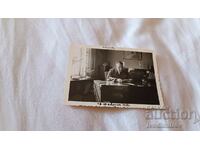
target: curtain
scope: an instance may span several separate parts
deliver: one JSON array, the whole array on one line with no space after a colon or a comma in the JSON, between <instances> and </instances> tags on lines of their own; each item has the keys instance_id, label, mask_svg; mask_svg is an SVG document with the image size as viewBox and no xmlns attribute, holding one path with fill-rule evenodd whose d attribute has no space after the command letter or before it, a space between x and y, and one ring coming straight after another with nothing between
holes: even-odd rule
<instances>
[{"instance_id":1,"label":"curtain","mask_svg":"<svg viewBox=\"0 0 200 150\"><path fill-rule=\"evenodd\" d=\"M83 49L85 48L81 49L75 50L75 52L72 59L72 77L77 76L81 77L92 76L94 72L95 68L95 50L89 49Z\"/></svg>"}]
</instances>

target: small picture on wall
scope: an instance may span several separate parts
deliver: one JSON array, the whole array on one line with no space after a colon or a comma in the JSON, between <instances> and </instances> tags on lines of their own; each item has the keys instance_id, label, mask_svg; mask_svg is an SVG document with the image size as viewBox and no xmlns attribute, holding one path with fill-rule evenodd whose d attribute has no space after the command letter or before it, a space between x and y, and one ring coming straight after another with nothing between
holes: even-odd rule
<instances>
[{"instance_id":1,"label":"small picture on wall","mask_svg":"<svg viewBox=\"0 0 200 150\"><path fill-rule=\"evenodd\" d=\"M75 46L71 48L69 58L68 72L66 81L65 86L65 104L69 105L78 106L86 106L109 107L132 108L160 109L164 108L164 105L158 75L157 65L156 60L156 56L154 52L149 50L134 49L128 48L100 47Z\"/></svg>"},{"instance_id":2,"label":"small picture on wall","mask_svg":"<svg viewBox=\"0 0 200 150\"><path fill-rule=\"evenodd\" d=\"M140 52L124 52L124 59L127 60L142 60L142 53Z\"/></svg>"}]
</instances>

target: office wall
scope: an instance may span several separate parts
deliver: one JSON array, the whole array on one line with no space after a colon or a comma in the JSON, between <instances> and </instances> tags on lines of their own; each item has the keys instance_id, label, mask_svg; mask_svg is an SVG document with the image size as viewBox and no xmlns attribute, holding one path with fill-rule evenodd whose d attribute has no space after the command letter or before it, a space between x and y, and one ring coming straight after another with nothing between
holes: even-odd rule
<instances>
[{"instance_id":1,"label":"office wall","mask_svg":"<svg viewBox=\"0 0 200 150\"><path fill-rule=\"evenodd\" d=\"M116 62L119 61L120 61L124 62L125 66L126 67L130 69L149 69L147 68L153 65L152 59L152 55L148 53L143 53L142 56L142 60L128 60L124 59L124 52L120 51L101 50L93 50L92 56L95 61L95 70L94 75L93 73L94 78L99 79L104 79L104 74L103 63L108 62L106 63L110 63L111 66L114 67Z\"/></svg>"},{"instance_id":2,"label":"office wall","mask_svg":"<svg viewBox=\"0 0 200 150\"><path fill-rule=\"evenodd\" d=\"M95 73L94 75L96 79L104 79L104 74L103 63L107 62L108 58L107 57L108 55L106 50L92 50L94 51L94 55L93 56L95 59Z\"/></svg>"},{"instance_id":3,"label":"office wall","mask_svg":"<svg viewBox=\"0 0 200 150\"><path fill-rule=\"evenodd\" d=\"M115 62L120 61L124 62L125 66L126 67L132 69L149 69L147 68L153 65L152 56L150 53L142 53L142 60L128 60L124 59L124 52L120 51L119 52L113 51L108 51L107 54L107 61L109 61L112 67L113 66L115 65Z\"/></svg>"}]
</instances>

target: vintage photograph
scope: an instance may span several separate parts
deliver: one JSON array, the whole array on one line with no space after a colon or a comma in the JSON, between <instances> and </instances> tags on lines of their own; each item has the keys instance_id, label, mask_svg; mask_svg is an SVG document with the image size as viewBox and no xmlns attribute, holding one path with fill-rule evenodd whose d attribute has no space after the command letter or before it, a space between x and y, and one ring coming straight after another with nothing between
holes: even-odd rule
<instances>
[{"instance_id":1,"label":"vintage photograph","mask_svg":"<svg viewBox=\"0 0 200 150\"><path fill-rule=\"evenodd\" d=\"M70 58L67 81L66 82L66 96L65 103L69 105L101 106L104 107L116 107L139 108L163 108L164 106L158 75L157 69L156 58L155 54L151 50L130 49L107 47L76 47L71 49L70 54Z\"/></svg>"}]
</instances>

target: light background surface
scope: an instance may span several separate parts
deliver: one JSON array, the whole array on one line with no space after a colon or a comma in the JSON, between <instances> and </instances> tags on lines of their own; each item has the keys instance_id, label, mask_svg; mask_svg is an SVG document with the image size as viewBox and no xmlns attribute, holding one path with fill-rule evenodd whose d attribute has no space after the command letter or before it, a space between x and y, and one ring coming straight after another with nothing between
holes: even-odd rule
<instances>
[{"instance_id":1,"label":"light background surface","mask_svg":"<svg viewBox=\"0 0 200 150\"><path fill-rule=\"evenodd\" d=\"M145 119L146 110L132 109L91 108L87 107L72 107L64 105L64 82L66 78L68 57L69 48L71 44L100 45L104 45L120 47L154 49L158 54L158 67L160 75L161 85L165 104L171 109L176 110L176 109L199 112L200 82L200 62L199 58L200 52L200 19L1 19L0 22L0 130L156 130L146 128L148 120ZM194 124L194 118L180 121L182 127L177 129L167 128L156 129L158 130L200 130L200 123ZM170 121L162 119L158 121L164 123Z\"/></svg>"}]
</instances>

